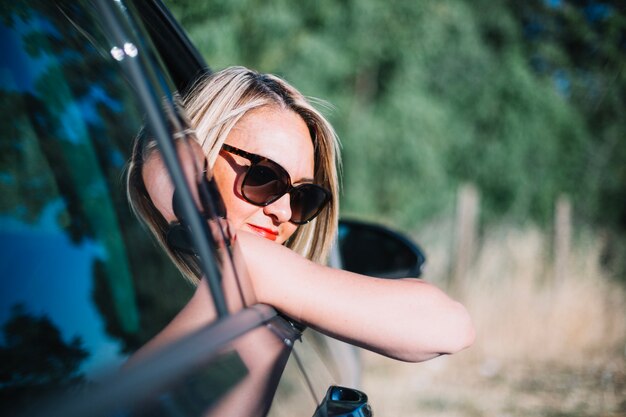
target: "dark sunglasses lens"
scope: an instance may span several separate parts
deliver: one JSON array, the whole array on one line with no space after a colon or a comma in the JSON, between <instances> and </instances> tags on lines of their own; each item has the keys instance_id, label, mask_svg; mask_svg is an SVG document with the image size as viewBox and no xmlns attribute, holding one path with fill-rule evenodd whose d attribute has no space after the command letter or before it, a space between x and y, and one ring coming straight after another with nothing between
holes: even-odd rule
<instances>
[{"instance_id":1,"label":"dark sunglasses lens","mask_svg":"<svg viewBox=\"0 0 626 417\"><path fill-rule=\"evenodd\" d=\"M295 188L290 192L292 216L290 221L296 224L301 224L306 223L318 215L330 199L330 194L326 189L314 184L303 184Z\"/></svg>"},{"instance_id":2,"label":"dark sunglasses lens","mask_svg":"<svg viewBox=\"0 0 626 417\"><path fill-rule=\"evenodd\" d=\"M285 173L281 172L272 164L265 162L261 162L250 167L243 181L242 188L242 193L247 200L254 204L263 205L268 205L285 194L289 183Z\"/></svg>"}]
</instances>

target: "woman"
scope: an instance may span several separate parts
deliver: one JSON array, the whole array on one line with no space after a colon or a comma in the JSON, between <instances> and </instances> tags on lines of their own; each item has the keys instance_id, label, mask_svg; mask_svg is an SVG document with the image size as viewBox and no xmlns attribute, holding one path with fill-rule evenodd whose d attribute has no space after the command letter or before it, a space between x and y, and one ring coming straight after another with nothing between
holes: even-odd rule
<instances>
[{"instance_id":1,"label":"woman","mask_svg":"<svg viewBox=\"0 0 626 417\"><path fill-rule=\"evenodd\" d=\"M223 70L200 81L184 101L202 152L180 152L186 169L201 166L202 158L206 157L224 202L229 223L237 232L237 239L248 269L250 281L246 287L243 305L258 302L268 304L296 320L331 336L399 360L415 362L462 350L474 341L473 327L465 309L431 284L416 279L388 280L368 277L323 266L336 233L338 213L337 137L329 123L306 100L298 91L279 78L237 67ZM129 193L132 205L163 243L167 224L177 219L171 204L173 191L157 152L142 149L135 152L129 172ZM208 291L198 291L189 304L152 344L157 344L176 337L213 319L215 311L207 312ZM193 280L199 280L192 265L180 255L170 251L178 266ZM232 308L237 301L235 284L224 283ZM269 183L279 186L274 190L266 189Z\"/></svg>"}]
</instances>

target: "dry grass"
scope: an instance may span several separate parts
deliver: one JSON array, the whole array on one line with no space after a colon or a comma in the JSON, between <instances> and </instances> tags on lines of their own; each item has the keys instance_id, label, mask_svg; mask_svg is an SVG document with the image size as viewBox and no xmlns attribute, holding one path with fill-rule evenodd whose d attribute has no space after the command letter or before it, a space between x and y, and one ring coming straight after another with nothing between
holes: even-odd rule
<instances>
[{"instance_id":1,"label":"dry grass","mask_svg":"<svg viewBox=\"0 0 626 417\"><path fill-rule=\"evenodd\" d=\"M475 261L464 282L451 289L465 304L472 315L477 331L477 340L473 347L459 354L416 365L394 362L373 354L363 353L365 372L363 388L370 396L376 415L391 416L626 416L626 298L624 288L611 279L600 266L600 239L590 236L580 237L571 250L566 277L555 283L551 259L550 237L533 228L522 231L500 229L487 234L474 257ZM449 245L436 240L426 241L422 238L423 245L429 248L429 271L424 278L442 283L447 276Z\"/></svg>"}]
</instances>

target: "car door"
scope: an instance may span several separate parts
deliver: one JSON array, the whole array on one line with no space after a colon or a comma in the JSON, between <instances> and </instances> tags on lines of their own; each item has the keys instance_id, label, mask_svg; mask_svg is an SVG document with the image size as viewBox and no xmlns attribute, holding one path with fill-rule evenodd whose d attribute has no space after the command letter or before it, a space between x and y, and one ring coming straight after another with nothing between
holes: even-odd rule
<instances>
[{"instance_id":1,"label":"car door","mask_svg":"<svg viewBox=\"0 0 626 417\"><path fill-rule=\"evenodd\" d=\"M282 370L300 331L266 305L246 306L170 343L132 366L124 366L128 358L155 335L186 305L194 291L183 279L132 214L127 204L123 176L134 139L142 127L163 139L165 148L175 133L188 130L177 109L169 73L158 64L157 54L137 23L137 11L123 2L15 1L3 7L0 29L3 48L0 76L0 106L3 111L0 128L0 185L3 195L0 211L1 330L0 345L0 407L4 415L266 415ZM215 252L226 245L197 232L211 251L203 260L207 276L217 282L237 268L230 258ZM254 345L256 359L251 363L241 345ZM210 293L218 305L221 297L219 287Z\"/></svg>"}]
</instances>

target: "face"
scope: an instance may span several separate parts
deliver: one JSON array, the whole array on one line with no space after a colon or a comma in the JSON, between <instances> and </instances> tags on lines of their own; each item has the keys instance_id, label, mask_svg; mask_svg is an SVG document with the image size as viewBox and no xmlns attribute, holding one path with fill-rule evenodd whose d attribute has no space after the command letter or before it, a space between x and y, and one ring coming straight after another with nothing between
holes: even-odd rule
<instances>
[{"instance_id":1,"label":"face","mask_svg":"<svg viewBox=\"0 0 626 417\"><path fill-rule=\"evenodd\" d=\"M247 113L234 127L226 139L225 143L251 153L257 154L270 159L282 166L289 174L293 185L314 181L314 147L308 128L303 119L293 111L272 107L264 107ZM257 206L247 202L242 196L240 187L250 162L241 156L221 151L213 168L214 177L225 204L229 221L236 230L251 232L281 244L285 242L296 230L298 226L288 221L291 217L290 198L289 194L284 195L274 202L264 207Z\"/></svg>"}]
</instances>

